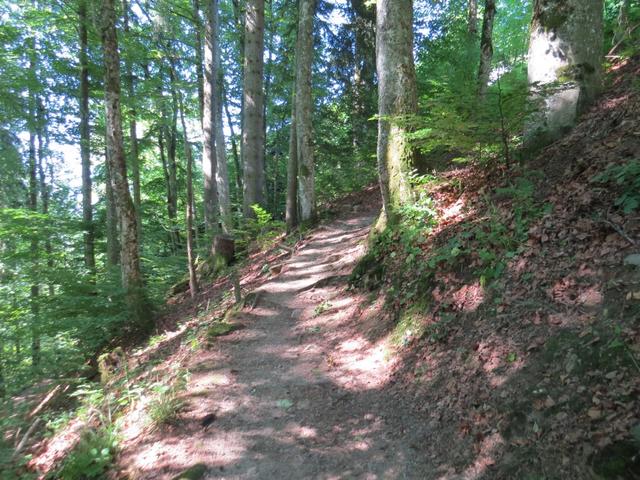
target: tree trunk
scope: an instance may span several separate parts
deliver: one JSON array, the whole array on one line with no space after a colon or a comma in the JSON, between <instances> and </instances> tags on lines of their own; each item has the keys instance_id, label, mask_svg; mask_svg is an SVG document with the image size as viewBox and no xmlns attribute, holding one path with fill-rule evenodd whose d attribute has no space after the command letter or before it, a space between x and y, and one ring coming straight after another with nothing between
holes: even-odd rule
<instances>
[{"instance_id":1,"label":"tree trunk","mask_svg":"<svg viewBox=\"0 0 640 480\"><path fill-rule=\"evenodd\" d=\"M116 210L116 203L112 187L110 163L108 160L108 152L105 148L105 160L106 180L105 184L106 200L106 225L107 253L106 262L108 267L113 267L120 264L120 245L118 231L118 216Z\"/></svg>"},{"instance_id":2,"label":"tree trunk","mask_svg":"<svg viewBox=\"0 0 640 480\"><path fill-rule=\"evenodd\" d=\"M212 9L211 18L213 61L213 76L215 84L214 108L215 140L217 165L216 172L216 180L220 213L220 221L224 234L230 234L233 228L233 223L229 187L229 179L227 162L226 157L226 147L223 128L223 92L224 72L222 71L220 37L219 14L219 0L212 0L211 7Z\"/></svg>"},{"instance_id":3,"label":"tree trunk","mask_svg":"<svg viewBox=\"0 0 640 480\"><path fill-rule=\"evenodd\" d=\"M167 201L167 213L169 221L169 240L171 247L171 253L176 254L181 244L179 233L177 227L177 196L175 188L175 167L171 173L167 160L165 149L164 133L162 127L158 134L158 145L162 167L165 180Z\"/></svg>"},{"instance_id":4,"label":"tree trunk","mask_svg":"<svg viewBox=\"0 0 640 480\"><path fill-rule=\"evenodd\" d=\"M178 105L184 140L184 149L187 166L186 171L187 194L186 203L187 255L188 261L189 283L190 294L193 299L196 296L199 290L196 273L194 251L193 214L193 186L192 177L193 161L191 147L189 142L184 114L184 110L181 93L178 91ZM174 80L177 75L172 65L173 74Z\"/></svg>"},{"instance_id":5,"label":"tree trunk","mask_svg":"<svg viewBox=\"0 0 640 480\"><path fill-rule=\"evenodd\" d=\"M242 169L236 141L232 119L230 114L226 94L226 88L223 92L223 101L226 118L229 126L233 160L234 160L236 189L238 194L238 203L240 203L241 199L243 185L242 184Z\"/></svg>"},{"instance_id":6,"label":"tree trunk","mask_svg":"<svg viewBox=\"0 0 640 480\"><path fill-rule=\"evenodd\" d=\"M629 27L629 20L630 0L622 0L620 3L616 26L612 42L614 46L624 41L628 31Z\"/></svg>"},{"instance_id":7,"label":"tree trunk","mask_svg":"<svg viewBox=\"0 0 640 480\"><path fill-rule=\"evenodd\" d=\"M263 112L264 95L263 84L264 58L264 0L247 0L245 19L244 73L242 150L244 165L244 183L243 212L246 218L255 216L251 207L255 204L263 205L265 188L264 181L264 132L263 128L264 120Z\"/></svg>"},{"instance_id":8,"label":"tree trunk","mask_svg":"<svg viewBox=\"0 0 640 480\"><path fill-rule=\"evenodd\" d=\"M525 137L525 145L530 149L536 149L564 135L574 126L578 116L592 103L601 89L602 77L603 7L603 0L535 0L530 38L528 72L528 79L531 86L531 98L540 104L540 111L531 118L526 128Z\"/></svg>"},{"instance_id":9,"label":"tree trunk","mask_svg":"<svg viewBox=\"0 0 640 480\"><path fill-rule=\"evenodd\" d=\"M102 39L105 74L105 102L106 110L105 117L107 137L107 160L109 164L113 192L120 229L120 261L123 287L126 293L127 305L134 329L148 329L148 305L143 288L143 280L141 272L135 209L129 191L122 128L120 89L120 72L114 0L102 0Z\"/></svg>"},{"instance_id":10,"label":"tree trunk","mask_svg":"<svg viewBox=\"0 0 640 480\"><path fill-rule=\"evenodd\" d=\"M193 11L195 35L195 63L197 83L199 107L199 116L202 123L204 112L204 80L203 57L202 28L202 24L200 14L200 4L199 0L193 0Z\"/></svg>"},{"instance_id":11,"label":"tree trunk","mask_svg":"<svg viewBox=\"0 0 640 480\"><path fill-rule=\"evenodd\" d=\"M351 0L351 8L354 14L355 61L354 66L354 97L355 102L352 120L353 130L353 143L357 154L367 156L373 149L375 142L375 131L374 124L369 120L376 112L377 87L375 80L376 66L375 27L376 17L375 6L364 0Z\"/></svg>"},{"instance_id":12,"label":"tree trunk","mask_svg":"<svg viewBox=\"0 0 640 480\"><path fill-rule=\"evenodd\" d=\"M91 165L90 152L90 137L89 88L88 57L87 8L87 0L80 0L78 11L80 49L79 53L80 75L80 123L79 127L80 137L80 151L82 170L82 206L84 237L84 265L91 274L95 274L95 237L93 221Z\"/></svg>"},{"instance_id":13,"label":"tree trunk","mask_svg":"<svg viewBox=\"0 0 640 480\"><path fill-rule=\"evenodd\" d=\"M485 0L485 5L483 19L481 41L480 47L481 51L477 83L478 81L478 97L482 100L485 98L490 78L492 58L493 56L493 45L492 41L493 27L496 10L496 4L495 0Z\"/></svg>"},{"instance_id":14,"label":"tree trunk","mask_svg":"<svg viewBox=\"0 0 640 480\"><path fill-rule=\"evenodd\" d=\"M468 0L468 33L470 37L475 39L477 34L477 24L478 4L478 0Z\"/></svg>"},{"instance_id":15,"label":"tree trunk","mask_svg":"<svg viewBox=\"0 0 640 480\"><path fill-rule=\"evenodd\" d=\"M28 207L32 212L37 212L38 208L37 156L36 147L36 142L38 126L37 113L37 94L34 90L37 84L36 55L36 39L32 37L28 39L29 45L29 77L30 83L28 91L28 110L29 115L28 124L29 134L28 167L29 184L28 189ZM33 282L30 289L30 302L31 316L30 328L31 336L31 365L34 370L38 370L41 359L40 328L40 312L39 303L40 289L38 279L40 275L39 254L39 243L36 233L31 240L32 269L31 274Z\"/></svg>"},{"instance_id":16,"label":"tree trunk","mask_svg":"<svg viewBox=\"0 0 640 480\"><path fill-rule=\"evenodd\" d=\"M204 87L203 132L203 160L204 188L204 205L205 227L208 234L212 235L218 231L218 212L219 208L218 199L217 180L216 182L218 164L215 143L216 131L215 127L216 111L216 87L215 56L214 21L213 17L216 6L215 0L208 0L206 8L204 59Z\"/></svg>"},{"instance_id":17,"label":"tree trunk","mask_svg":"<svg viewBox=\"0 0 640 480\"><path fill-rule=\"evenodd\" d=\"M132 178L133 196L133 200L136 217L137 226L138 246L141 247L142 225L141 198L140 173L139 155L138 150L135 92L135 81L131 62L127 56L124 63L126 80L129 112L128 111L129 123L130 151L130 163ZM123 20L124 33L127 37L129 33L129 10L127 0L122 0Z\"/></svg>"},{"instance_id":18,"label":"tree trunk","mask_svg":"<svg viewBox=\"0 0 640 480\"><path fill-rule=\"evenodd\" d=\"M398 221L397 212L398 208L412 201L414 197L410 181L410 175L414 165L414 152L406 137L407 128L401 117L415 115L417 107L416 77L413 56L413 2L409 0L398 2L391 0L377 0L377 66L379 89L378 98L379 112L377 157L384 212L388 223L392 224Z\"/></svg>"},{"instance_id":19,"label":"tree trunk","mask_svg":"<svg viewBox=\"0 0 640 480\"><path fill-rule=\"evenodd\" d=\"M299 193L298 197L301 222L312 221L316 219L315 179L314 168L313 134L312 115L313 111L312 88L313 32L313 23L315 12L315 0L299 0L299 11L296 54L296 84L295 88L296 122L297 151L298 159L298 183Z\"/></svg>"},{"instance_id":20,"label":"tree trunk","mask_svg":"<svg viewBox=\"0 0 640 480\"><path fill-rule=\"evenodd\" d=\"M296 121L296 96L294 91L292 98L292 107L290 133L289 155L287 165L287 189L285 217L286 223L286 228L288 233L294 230L298 225L298 203L297 199L298 191L297 187L298 183L298 167L297 144Z\"/></svg>"}]
</instances>

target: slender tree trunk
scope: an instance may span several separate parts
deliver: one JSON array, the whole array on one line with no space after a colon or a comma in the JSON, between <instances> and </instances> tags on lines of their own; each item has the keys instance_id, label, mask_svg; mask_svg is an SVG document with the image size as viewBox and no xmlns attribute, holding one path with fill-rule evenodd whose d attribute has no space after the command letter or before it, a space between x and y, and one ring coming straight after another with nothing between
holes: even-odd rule
<instances>
[{"instance_id":1,"label":"slender tree trunk","mask_svg":"<svg viewBox=\"0 0 640 480\"><path fill-rule=\"evenodd\" d=\"M316 220L315 184L312 117L313 111L312 88L313 37L313 22L315 14L315 0L299 0L299 12L296 55L296 126L298 165L298 176L300 221L304 222Z\"/></svg>"},{"instance_id":2,"label":"slender tree trunk","mask_svg":"<svg viewBox=\"0 0 640 480\"><path fill-rule=\"evenodd\" d=\"M492 43L493 27L496 10L496 4L495 0L485 0L485 6L484 10L481 40L481 52L477 83L478 81L478 96L481 100L485 98L490 78L492 58L493 56L493 41Z\"/></svg>"},{"instance_id":3,"label":"slender tree trunk","mask_svg":"<svg viewBox=\"0 0 640 480\"><path fill-rule=\"evenodd\" d=\"M193 0L193 11L195 35L195 65L198 91L199 109L199 116L202 123L204 112L204 80L203 57L202 27L202 23L200 13L200 0Z\"/></svg>"},{"instance_id":4,"label":"slender tree trunk","mask_svg":"<svg viewBox=\"0 0 640 480\"><path fill-rule=\"evenodd\" d=\"M232 149L232 153L235 170L235 182L238 195L238 203L240 203L241 199L243 185L242 184L242 168L236 140L236 136L234 130L232 118L229 111L226 89L223 92L223 101L225 113L230 131L230 137Z\"/></svg>"},{"instance_id":5,"label":"slender tree trunk","mask_svg":"<svg viewBox=\"0 0 640 480\"><path fill-rule=\"evenodd\" d=\"M375 28L376 18L375 5L363 0L351 0L351 8L354 14L355 63L354 68L354 92L355 102L352 120L353 128L353 142L357 155L366 156L373 151L376 135L374 124L368 120L376 113L377 86L375 80L376 69L375 46L376 26Z\"/></svg>"},{"instance_id":6,"label":"slender tree trunk","mask_svg":"<svg viewBox=\"0 0 640 480\"><path fill-rule=\"evenodd\" d=\"M89 93L88 55L87 12L87 0L80 0L78 9L80 49L79 53L80 73L80 122L79 128L80 136L80 151L82 170L82 205L84 236L84 265L91 274L95 274L95 237L93 221L92 190L90 147L90 132Z\"/></svg>"},{"instance_id":7,"label":"slender tree trunk","mask_svg":"<svg viewBox=\"0 0 640 480\"><path fill-rule=\"evenodd\" d=\"M186 170L187 176L186 180L187 186L186 211L187 249L190 294L193 299L196 296L199 290L196 273L194 252L193 213L193 188L192 175L193 161L191 147L188 136L184 114L184 110L181 93L176 89L178 96L178 106L181 124L183 130L184 144L184 149L187 166ZM174 80L176 76L175 70L172 66Z\"/></svg>"},{"instance_id":8,"label":"slender tree trunk","mask_svg":"<svg viewBox=\"0 0 640 480\"><path fill-rule=\"evenodd\" d=\"M616 25L616 26L612 40L612 43L614 46L623 41L627 35L629 27L629 20L630 0L621 0L620 3Z\"/></svg>"},{"instance_id":9,"label":"slender tree trunk","mask_svg":"<svg viewBox=\"0 0 640 480\"><path fill-rule=\"evenodd\" d=\"M296 99L295 90L292 96L292 105L289 150L289 155L287 165L287 190L285 215L286 227L288 233L294 230L298 225L298 191L297 187L298 183L298 159L297 148L296 117Z\"/></svg>"},{"instance_id":10,"label":"slender tree trunk","mask_svg":"<svg viewBox=\"0 0 640 480\"><path fill-rule=\"evenodd\" d=\"M47 184L46 177L45 158L47 154L48 144L45 140L47 136L45 131L46 127L46 121L44 107L42 101L39 97L37 100L37 111L36 115L37 125L37 162L39 189L41 201L41 212L46 215L49 213L50 188ZM53 250L51 240L48 236L44 241L47 267L47 272L52 272L54 266L53 257ZM49 295L54 295L54 285L49 281Z\"/></svg>"},{"instance_id":11,"label":"slender tree trunk","mask_svg":"<svg viewBox=\"0 0 640 480\"><path fill-rule=\"evenodd\" d=\"M393 224L398 220L397 212L398 208L411 202L414 197L409 178L414 165L414 152L406 137L407 129L403 122L398 120L415 114L417 109L417 95L416 78L413 57L413 2L409 0L398 2L391 0L377 0L377 67L379 87L378 101L379 109L377 156L384 211L387 222Z\"/></svg>"},{"instance_id":12,"label":"slender tree trunk","mask_svg":"<svg viewBox=\"0 0 640 480\"><path fill-rule=\"evenodd\" d=\"M204 58L204 89L203 130L203 162L204 184L204 203L205 229L210 236L218 231L218 213L219 209L217 184L216 180L218 165L217 152L215 146L216 95L215 46L216 41L214 37L214 13L217 7L215 0L208 0L206 8Z\"/></svg>"},{"instance_id":13,"label":"slender tree trunk","mask_svg":"<svg viewBox=\"0 0 640 480\"><path fill-rule=\"evenodd\" d=\"M141 197L140 174L140 168L138 148L136 113L135 82L132 63L127 55L124 62L129 112L128 111L129 123L130 151L130 162L133 192L133 202L135 210L137 226L138 246L141 247L142 225ZM125 36L129 35L129 9L127 0L122 0L123 22L124 32Z\"/></svg>"},{"instance_id":14,"label":"slender tree trunk","mask_svg":"<svg viewBox=\"0 0 640 480\"><path fill-rule=\"evenodd\" d=\"M478 0L468 0L468 33L471 38L475 39L477 34L477 26L478 4Z\"/></svg>"},{"instance_id":15,"label":"slender tree trunk","mask_svg":"<svg viewBox=\"0 0 640 480\"><path fill-rule=\"evenodd\" d=\"M264 194L265 190L264 179L264 115L263 107L264 99L263 81L264 63L264 0L247 0L245 18L244 75L242 152L244 164L244 185L243 212L246 218L255 216L251 206L255 204L264 205Z\"/></svg>"},{"instance_id":16,"label":"slender tree trunk","mask_svg":"<svg viewBox=\"0 0 640 480\"><path fill-rule=\"evenodd\" d=\"M143 280L140 265L136 215L134 206L129 191L122 128L120 89L120 71L114 0L102 0L102 39L105 73L105 91L107 146L112 186L120 228L120 252L122 283L126 293L127 304L134 329L148 329L148 305L143 288Z\"/></svg>"},{"instance_id":17,"label":"slender tree trunk","mask_svg":"<svg viewBox=\"0 0 640 480\"><path fill-rule=\"evenodd\" d=\"M525 144L532 151L560 137L573 127L578 117L593 101L601 90L602 79L603 0L535 0L529 44L528 79L531 87L531 98L540 104L539 112L533 115L526 127Z\"/></svg>"},{"instance_id":18,"label":"slender tree trunk","mask_svg":"<svg viewBox=\"0 0 640 480\"><path fill-rule=\"evenodd\" d=\"M230 234L233 229L233 223L229 187L229 178L227 161L226 156L226 146L223 129L224 73L222 69L220 38L219 11L219 0L213 0L211 5L212 11L211 18L213 61L213 76L215 84L214 107L215 140L217 165L216 172L216 180L218 197L218 201L220 212L220 221L224 234Z\"/></svg>"},{"instance_id":19,"label":"slender tree trunk","mask_svg":"<svg viewBox=\"0 0 640 480\"><path fill-rule=\"evenodd\" d=\"M176 254L181 244L180 235L177 226L177 198L175 186L175 168L171 171L168 164L165 149L164 132L161 128L158 137L158 145L163 172L165 180L167 201L167 213L169 221L169 240L171 247L171 253Z\"/></svg>"}]
</instances>

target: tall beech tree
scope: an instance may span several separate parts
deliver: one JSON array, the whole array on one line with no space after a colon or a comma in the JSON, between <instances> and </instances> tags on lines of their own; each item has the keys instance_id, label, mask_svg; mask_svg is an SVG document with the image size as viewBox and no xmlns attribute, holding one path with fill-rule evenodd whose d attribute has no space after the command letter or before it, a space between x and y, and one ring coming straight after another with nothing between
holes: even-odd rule
<instances>
[{"instance_id":1,"label":"tall beech tree","mask_svg":"<svg viewBox=\"0 0 640 480\"><path fill-rule=\"evenodd\" d=\"M104 64L105 109L107 160L109 167L109 176L118 219L120 246L120 263L122 284L125 291L132 329L146 329L149 315L141 270L138 241L136 213L129 190L123 137L121 107L120 64L116 26L116 15L113 0L102 0L102 41Z\"/></svg>"},{"instance_id":2,"label":"tall beech tree","mask_svg":"<svg viewBox=\"0 0 640 480\"><path fill-rule=\"evenodd\" d=\"M300 0L299 9L296 56L295 115L296 123L295 128L297 143L296 147L298 174L298 194L300 221L304 222L316 219L316 210L314 148L314 136L312 120L313 109L312 88L313 34L313 22L315 14L315 0Z\"/></svg>"},{"instance_id":3,"label":"tall beech tree","mask_svg":"<svg viewBox=\"0 0 640 480\"><path fill-rule=\"evenodd\" d=\"M534 115L529 124L526 133L528 146L534 147L547 143L560 137L575 124L578 115L588 107L600 91L602 82L603 12L603 0L535 0L534 5L530 37L528 69L528 78L534 98L540 100L540 111Z\"/></svg>"},{"instance_id":4,"label":"tall beech tree","mask_svg":"<svg viewBox=\"0 0 640 480\"><path fill-rule=\"evenodd\" d=\"M417 112L417 95L416 76L413 55L413 2L409 0L398 2L391 0L377 0L377 33L376 38L377 52L378 98L379 113L377 155L379 179L383 202L383 210L387 223L392 224L398 221L398 208L411 202L414 197L410 181L410 175L414 167L415 157L413 149L407 137L408 130L406 119Z\"/></svg>"},{"instance_id":5,"label":"tall beech tree","mask_svg":"<svg viewBox=\"0 0 640 480\"><path fill-rule=\"evenodd\" d=\"M264 165L264 57L264 0L248 0L246 4L244 37L243 96L242 114L243 120L242 147L243 169L243 186L244 190L243 203L243 212L246 218L255 216L251 207L255 204L264 205L265 186Z\"/></svg>"}]
</instances>

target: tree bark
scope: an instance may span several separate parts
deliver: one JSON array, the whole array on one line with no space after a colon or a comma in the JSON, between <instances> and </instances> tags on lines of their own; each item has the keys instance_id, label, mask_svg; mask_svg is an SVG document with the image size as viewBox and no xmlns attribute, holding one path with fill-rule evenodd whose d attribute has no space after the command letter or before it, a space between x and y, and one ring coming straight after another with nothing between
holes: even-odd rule
<instances>
[{"instance_id":1,"label":"tree bark","mask_svg":"<svg viewBox=\"0 0 640 480\"><path fill-rule=\"evenodd\" d=\"M140 174L139 151L138 146L136 112L135 83L132 64L127 55L124 62L129 112L128 111L129 123L130 151L130 162L133 192L133 201L136 217L137 226L138 246L141 247L142 225L141 198ZM127 0L122 0L123 23L125 37L129 35L129 9Z\"/></svg>"},{"instance_id":2,"label":"tree bark","mask_svg":"<svg viewBox=\"0 0 640 480\"><path fill-rule=\"evenodd\" d=\"M301 222L312 221L316 220L315 175L314 169L313 132L312 118L313 110L312 87L313 41L313 24L315 13L316 0L299 0L299 11L296 54L296 84L295 88L296 122L297 151L298 159L298 197Z\"/></svg>"},{"instance_id":3,"label":"tree bark","mask_svg":"<svg viewBox=\"0 0 640 480\"><path fill-rule=\"evenodd\" d=\"M219 209L217 183L217 172L218 164L215 137L216 133L215 125L216 113L216 87L215 56L214 21L213 17L216 6L215 0L208 0L206 10L204 56L204 104L202 121L203 125L203 160L204 188L204 205L205 229L210 236L218 232L218 213Z\"/></svg>"},{"instance_id":4,"label":"tree bark","mask_svg":"<svg viewBox=\"0 0 640 480\"><path fill-rule=\"evenodd\" d=\"M204 80L203 57L202 25L200 13L200 4L199 0L193 0L193 11L195 35L195 63L198 93L199 107L199 114L202 125L202 123L204 112Z\"/></svg>"},{"instance_id":5,"label":"tree bark","mask_svg":"<svg viewBox=\"0 0 640 480\"><path fill-rule=\"evenodd\" d=\"M251 207L255 204L264 205L264 194L265 190L264 179L264 113L263 109L264 99L263 79L264 65L264 0L247 0L245 19L244 70L242 153L244 165L243 178L244 195L243 200L243 212L246 217L256 217Z\"/></svg>"},{"instance_id":6,"label":"tree bark","mask_svg":"<svg viewBox=\"0 0 640 480\"><path fill-rule=\"evenodd\" d=\"M379 88L378 99L379 111L377 157L384 212L387 222L392 224L398 221L398 208L412 201L414 197L410 181L410 175L414 165L414 152L406 137L407 129L404 121L407 117L415 114L417 110L417 96L416 77L413 56L413 2L409 0L398 2L391 0L377 0L377 67Z\"/></svg>"},{"instance_id":7,"label":"tree bark","mask_svg":"<svg viewBox=\"0 0 640 480\"><path fill-rule=\"evenodd\" d=\"M213 71L215 95L214 96L214 107L215 141L217 165L216 172L216 180L220 213L220 221L224 234L230 234L233 229L233 223L229 187L229 181L228 168L226 156L226 146L223 128L223 97L224 73L222 69L221 56L220 36L219 13L219 0L212 0L211 5L212 11L211 18L213 61Z\"/></svg>"},{"instance_id":8,"label":"tree bark","mask_svg":"<svg viewBox=\"0 0 640 480\"><path fill-rule=\"evenodd\" d=\"M80 0L78 9L79 31L79 40L80 46L79 53L80 75L80 123L79 127L80 137L80 151L82 170L82 199L84 258L84 264L91 275L95 274L95 237L93 221L91 165L90 150L90 126L89 97L88 51L87 14L87 0Z\"/></svg>"},{"instance_id":9,"label":"tree bark","mask_svg":"<svg viewBox=\"0 0 640 480\"><path fill-rule=\"evenodd\" d=\"M480 59L477 82L478 97L482 100L485 98L490 78L492 58L493 56L493 44L492 39L494 22L496 10L496 4L495 0L485 0L485 5L483 17L482 31L480 48L481 50Z\"/></svg>"},{"instance_id":10,"label":"tree bark","mask_svg":"<svg viewBox=\"0 0 640 480\"><path fill-rule=\"evenodd\" d=\"M122 128L120 88L120 71L114 0L102 0L102 39L105 75L105 113L108 159L114 199L119 222L120 244L120 259L122 283L126 293L127 305L133 329L145 329L149 326L148 305L143 288L143 280L141 272L135 209L129 191Z\"/></svg>"},{"instance_id":11,"label":"tree bark","mask_svg":"<svg viewBox=\"0 0 640 480\"><path fill-rule=\"evenodd\" d=\"M120 264L120 246L118 230L118 216L116 210L116 203L112 187L110 163L108 160L108 152L105 148L105 160L106 180L105 184L106 200L106 226L107 248L107 255L106 259L107 267L114 267Z\"/></svg>"},{"instance_id":12,"label":"tree bark","mask_svg":"<svg viewBox=\"0 0 640 480\"><path fill-rule=\"evenodd\" d=\"M290 133L289 155L287 165L287 185L286 208L285 213L286 229L288 233L294 230L298 225L298 203L297 201L298 191L297 187L298 183L298 167L296 121L296 98L295 89L292 98L292 107Z\"/></svg>"},{"instance_id":13,"label":"tree bark","mask_svg":"<svg viewBox=\"0 0 640 480\"><path fill-rule=\"evenodd\" d=\"M478 4L478 0L468 0L468 33L470 37L475 38L477 34L477 24Z\"/></svg>"},{"instance_id":14,"label":"tree bark","mask_svg":"<svg viewBox=\"0 0 640 480\"><path fill-rule=\"evenodd\" d=\"M600 92L602 80L603 0L535 0L530 37L528 73L532 99L540 104L539 112L533 115L526 127L525 144L529 149L536 149L564 135L574 126L578 116L589 106Z\"/></svg>"}]
</instances>

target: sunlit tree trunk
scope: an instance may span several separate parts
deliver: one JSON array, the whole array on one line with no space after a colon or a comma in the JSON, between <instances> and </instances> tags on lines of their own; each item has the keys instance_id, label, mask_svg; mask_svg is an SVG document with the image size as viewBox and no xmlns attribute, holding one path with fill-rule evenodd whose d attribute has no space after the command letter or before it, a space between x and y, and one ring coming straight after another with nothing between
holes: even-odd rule
<instances>
[{"instance_id":1,"label":"sunlit tree trunk","mask_svg":"<svg viewBox=\"0 0 640 480\"><path fill-rule=\"evenodd\" d=\"M387 222L392 223L396 222L398 208L412 201L413 194L409 178L414 165L414 153L407 137L406 117L416 114L417 102L416 77L413 56L413 2L409 0L399 2L392 0L377 0L377 66L379 90L378 96L379 112L377 157L384 212Z\"/></svg>"},{"instance_id":2,"label":"sunlit tree trunk","mask_svg":"<svg viewBox=\"0 0 640 480\"><path fill-rule=\"evenodd\" d=\"M204 188L204 212L206 232L210 235L217 233L218 227L219 210L217 182L216 180L218 163L215 141L216 131L215 127L216 111L216 88L215 53L214 22L213 17L216 6L215 0L208 0L205 10L206 17L205 22L204 67L204 97L202 122L203 126L203 160Z\"/></svg>"},{"instance_id":3,"label":"sunlit tree trunk","mask_svg":"<svg viewBox=\"0 0 640 480\"><path fill-rule=\"evenodd\" d=\"M493 56L493 28L496 11L496 4L495 0L485 0L480 48L481 50L477 82L478 86L478 95L480 99L484 99L486 94L490 78L492 60Z\"/></svg>"},{"instance_id":4,"label":"sunlit tree trunk","mask_svg":"<svg viewBox=\"0 0 640 480\"><path fill-rule=\"evenodd\" d=\"M114 0L102 0L102 39L105 75L105 114L109 168L114 199L119 222L120 246L120 258L122 285L126 292L127 305L131 322L134 329L144 329L148 327L149 314L148 305L143 288L143 280L141 272L135 209L129 191L122 128L120 88L120 72Z\"/></svg>"},{"instance_id":5,"label":"sunlit tree trunk","mask_svg":"<svg viewBox=\"0 0 640 480\"><path fill-rule=\"evenodd\" d=\"M93 222L92 189L90 148L90 137L89 88L88 54L87 11L87 0L80 0L78 10L79 35L80 93L79 103L80 123L79 127L80 139L80 150L82 174L82 212L84 235L84 264L91 274L95 273L95 253L94 240L95 236Z\"/></svg>"},{"instance_id":6,"label":"sunlit tree trunk","mask_svg":"<svg viewBox=\"0 0 640 480\"><path fill-rule=\"evenodd\" d=\"M246 5L245 20L244 68L243 119L242 151L244 166L243 172L244 176L243 181L244 192L243 205L243 212L246 217L251 217L255 216L251 206L255 204L263 205L265 190L263 170L264 170L264 112L263 108L264 98L263 74L264 70L264 0L248 0Z\"/></svg>"},{"instance_id":7,"label":"sunlit tree trunk","mask_svg":"<svg viewBox=\"0 0 640 480\"><path fill-rule=\"evenodd\" d=\"M134 209L136 214L138 245L141 246L142 226L141 196L140 175L140 165L137 132L135 86L135 82L132 64L127 55L124 64L127 89L128 105L129 130L130 150L130 164L132 180ZM122 0L123 21L124 33L126 37L129 33L129 9L127 0Z\"/></svg>"},{"instance_id":8,"label":"sunlit tree trunk","mask_svg":"<svg viewBox=\"0 0 640 480\"><path fill-rule=\"evenodd\" d=\"M316 219L315 175L313 143L314 145L312 118L313 111L312 88L313 32L313 22L315 14L315 0L299 0L299 11L296 56L296 83L295 87L296 123L295 127L297 140L298 170L298 197L300 218L300 222L312 221Z\"/></svg>"},{"instance_id":9,"label":"sunlit tree trunk","mask_svg":"<svg viewBox=\"0 0 640 480\"><path fill-rule=\"evenodd\" d=\"M120 245L118 231L118 218L116 210L116 203L112 187L110 163L108 157L109 152L105 148L105 162L106 180L105 184L106 204L106 230L107 250L106 263L108 267L113 267L120 264Z\"/></svg>"},{"instance_id":10,"label":"sunlit tree trunk","mask_svg":"<svg viewBox=\"0 0 640 480\"><path fill-rule=\"evenodd\" d=\"M532 98L540 102L540 110L530 121L527 127L526 142L529 148L536 148L556 139L563 135L573 127L579 114L583 112L592 102L600 91L602 80L603 0L535 0L530 38L528 72L528 77L531 88Z\"/></svg>"},{"instance_id":11,"label":"sunlit tree trunk","mask_svg":"<svg viewBox=\"0 0 640 480\"><path fill-rule=\"evenodd\" d=\"M292 106L290 132L289 155L287 165L287 186L286 207L285 216L287 232L291 232L298 224L298 201L297 203L298 190L297 186L298 182L298 167L296 123L296 96L294 91L292 98Z\"/></svg>"},{"instance_id":12,"label":"sunlit tree trunk","mask_svg":"<svg viewBox=\"0 0 640 480\"><path fill-rule=\"evenodd\" d=\"M200 12L200 0L193 0L193 14L195 34L194 38L195 42L195 64L198 94L199 115L201 122L203 121L204 107L204 79L203 56L202 27Z\"/></svg>"},{"instance_id":13,"label":"sunlit tree trunk","mask_svg":"<svg viewBox=\"0 0 640 480\"><path fill-rule=\"evenodd\" d=\"M211 19L213 60L213 73L215 94L214 97L214 106L215 142L217 166L216 173L216 180L218 197L218 201L220 212L220 221L224 234L230 234L233 228L233 223L229 187L229 178L226 154L226 146L223 128L224 74L222 70L220 38L219 11L219 0L212 0L211 5L212 10L211 15Z\"/></svg>"},{"instance_id":14,"label":"sunlit tree trunk","mask_svg":"<svg viewBox=\"0 0 640 480\"><path fill-rule=\"evenodd\" d=\"M478 0L468 0L468 5L467 10L468 16L468 20L467 24L468 28L468 33L471 38L475 39L477 34L477 26L478 4Z\"/></svg>"}]
</instances>

